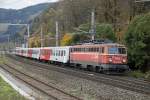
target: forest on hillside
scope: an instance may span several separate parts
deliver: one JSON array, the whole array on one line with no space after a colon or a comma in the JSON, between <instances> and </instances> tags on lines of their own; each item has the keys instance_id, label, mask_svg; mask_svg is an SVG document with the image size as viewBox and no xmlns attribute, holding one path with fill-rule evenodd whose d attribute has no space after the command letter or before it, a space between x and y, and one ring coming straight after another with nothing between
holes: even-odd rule
<instances>
[{"instance_id":1,"label":"forest on hillside","mask_svg":"<svg viewBox=\"0 0 150 100\"><path fill-rule=\"evenodd\" d=\"M59 32L61 36L60 35L61 40L62 38L65 34L66 33L72 33L76 32L75 28L81 28L82 30L89 31L90 27L91 19L91 13L94 8L95 14L95 18L97 25L103 27L102 24L106 28L105 31L109 31L110 27L111 27L113 32L117 35L117 41L122 42L121 40L122 40L124 32L126 31L129 24L134 17L135 16L139 14L148 12L150 10L144 6L143 5L142 3L137 3L133 1L135 0L60 0L56 5L55 7L47 9L42 15L34 19L33 22L31 30L32 29L31 33L33 33L33 36L39 34L40 34L41 28L42 26L43 28L43 33L46 35L50 35L45 38L51 37L49 36L54 37L55 33L55 22L58 21L59 23ZM53 42L51 43L45 43L46 46L49 46L53 44ZM106 27L108 26L109 28Z\"/></svg>"},{"instance_id":2,"label":"forest on hillside","mask_svg":"<svg viewBox=\"0 0 150 100\"><path fill-rule=\"evenodd\" d=\"M149 55L150 46L149 42L150 36L150 26L149 28L150 24L149 22L150 18L150 12L149 14L150 8L150 2L137 2L134 0L60 0L56 5L55 7L51 8L51 7L45 11L44 10L43 14L35 18L32 22L32 26L31 31L32 35L30 38L30 47L40 47L41 39L41 27L42 29L44 46L51 46L55 45L55 22L58 21L59 25L59 39L60 45L64 46L65 45L71 45L78 42L82 40L86 40L90 39L91 35L92 34L88 33L91 27L91 13L94 9L95 14L96 26L96 39L109 39L119 43L125 44L128 48L129 61L129 65L133 68L141 69L144 73L150 66L150 53ZM81 30L83 31L78 31Z\"/></svg>"}]
</instances>

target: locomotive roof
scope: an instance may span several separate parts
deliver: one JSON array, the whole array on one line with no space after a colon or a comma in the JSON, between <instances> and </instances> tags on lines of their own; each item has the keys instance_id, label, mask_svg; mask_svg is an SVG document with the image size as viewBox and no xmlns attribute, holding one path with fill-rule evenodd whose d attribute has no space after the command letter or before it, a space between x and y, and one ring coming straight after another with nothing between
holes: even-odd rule
<instances>
[{"instance_id":1,"label":"locomotive roof","mask_svg":"<svg viewBox=\"0 0 150 100\"><path fill-rule=\"evenodd\" d=\"M75 45L72 47L76 47L85 46L83 47L88 46L86 47L91 46L124 46L126 45L115 43L107 43L103 44L87 44L79 45Z\"/></svg>"}]
</instances>

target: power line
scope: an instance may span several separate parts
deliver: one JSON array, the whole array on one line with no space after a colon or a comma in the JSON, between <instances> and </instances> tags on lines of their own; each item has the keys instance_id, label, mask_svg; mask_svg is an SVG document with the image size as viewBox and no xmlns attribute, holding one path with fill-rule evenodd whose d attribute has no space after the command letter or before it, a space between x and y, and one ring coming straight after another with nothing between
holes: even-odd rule
<instances>
[{"instance_id":1,"label":"power line","mask_svg":"<svg viewBox=\"0 0 150 100\"><path fill-rule=\"evenodd\" d=\"M136 3L145 2L150 2L150 0L135 0L134 2Z\"/></svg>"}]
</instances>

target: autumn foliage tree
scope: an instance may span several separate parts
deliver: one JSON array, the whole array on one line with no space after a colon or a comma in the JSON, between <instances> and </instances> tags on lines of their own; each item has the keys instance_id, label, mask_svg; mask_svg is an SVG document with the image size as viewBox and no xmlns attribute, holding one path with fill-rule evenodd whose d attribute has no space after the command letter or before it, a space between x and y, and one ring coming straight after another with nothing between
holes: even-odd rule
<instances>
[{"instance_id":1,"label":"autumn foliage tree","mask_svg":"<svg viewBox=\"0 0 150 100\"><path fill-rule=\"evenodd\" d=\"M63 37L61 41L61 46L66 46L71 44L72 43L72 39L73 35L68 33L66 33Z\"/></svg>"},{"instance_id":2,"label":"autumn foliage tree","mask_svg":"<svg viewBox=\"0 0 150 100\"><path fill-rule=\"evenodd\" d=\"M40 38L40 36L33 36L35 37L31 37L29 40L29 47L31 48L36 47L40 47L41 45L40 41L41 43Z\"/></svg>"}]
</instances>

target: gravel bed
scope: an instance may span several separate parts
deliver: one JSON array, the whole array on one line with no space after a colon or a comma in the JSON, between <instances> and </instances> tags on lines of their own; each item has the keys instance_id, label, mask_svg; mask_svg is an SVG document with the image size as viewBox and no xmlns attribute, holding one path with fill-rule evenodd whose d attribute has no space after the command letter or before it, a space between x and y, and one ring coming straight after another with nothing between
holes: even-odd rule
<instances>
[{"instance_id":1,"label":"gravel bed","mask_svg":"<svg viewBox=\"0 0 150 100\"><path fill-rule=\"evenodd\" d=\"M33 66L22 65L21 63L14 64L18 65L15 67L23 71L25 71L30 75L31 75L48 83L51 85L52 85L66 91L67 92L75 95L76 96L80 97L85 100L150 100L150 96L149 95L145 95L140 93L138 93L131 91L115 87L108 85L102 84L104 83L99 83L91 81L81 78L75 77L70 75L70 76L63 73L58 72L50 70L48 70Z\"/></svg>"}]
</instances>

